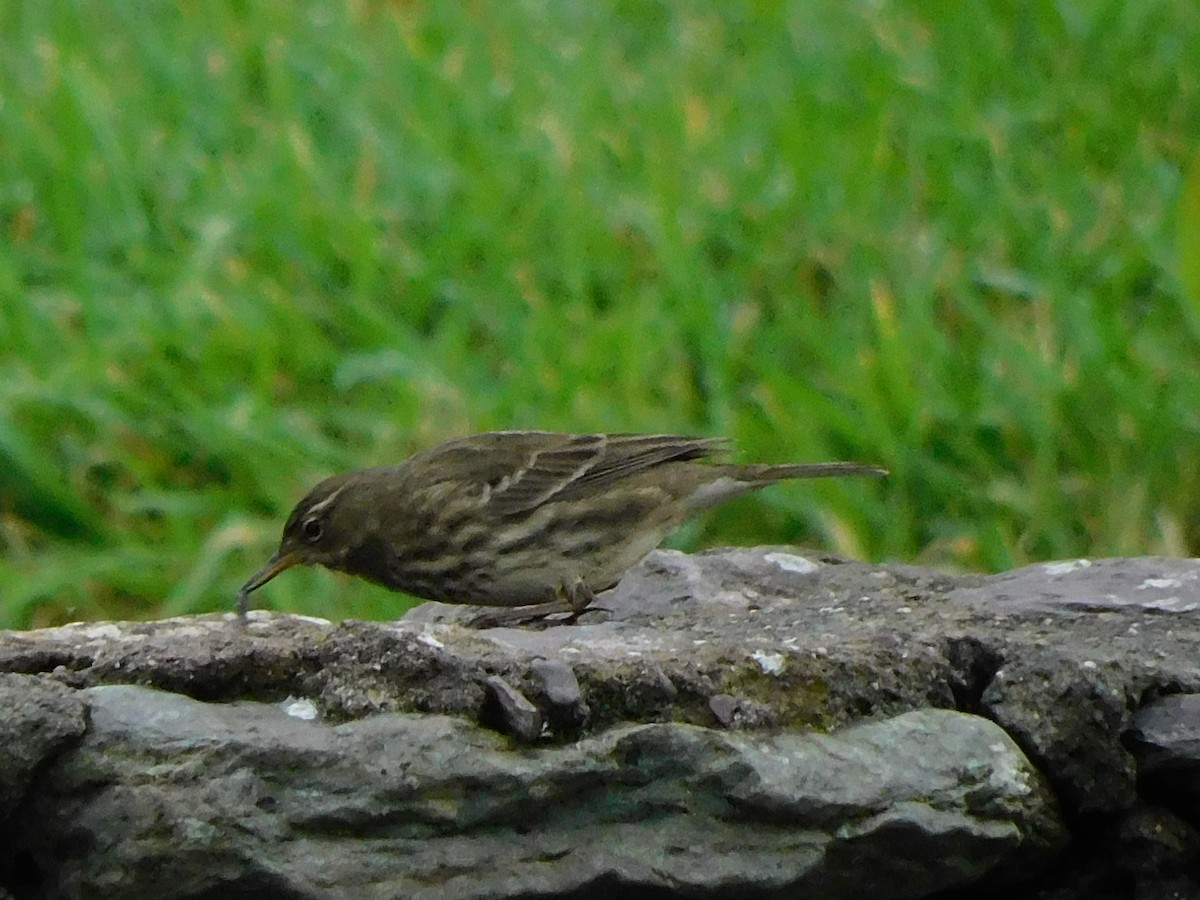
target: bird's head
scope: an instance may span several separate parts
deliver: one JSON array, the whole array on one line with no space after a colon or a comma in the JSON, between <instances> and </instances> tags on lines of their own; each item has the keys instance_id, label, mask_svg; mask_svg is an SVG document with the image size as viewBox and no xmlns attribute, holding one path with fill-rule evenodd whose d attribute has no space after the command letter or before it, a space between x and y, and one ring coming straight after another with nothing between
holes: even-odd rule
<instances>
[{"instance_id":1,"label":"bird's head","mask_svg":"<svg viewBox=\"0 0 1200 900\"><path fill-rule=\"evenodd\" d=\"M336 569L356 542L355 528L362 525L355 513L359 492L356 488L360 472L331 477L320 483L296 505L286 522L278 550L240 589L238 597L239 611L244 612L248 605L248 596L285 570L297 565L323 565Z\"/></svg>"}]
</instances>

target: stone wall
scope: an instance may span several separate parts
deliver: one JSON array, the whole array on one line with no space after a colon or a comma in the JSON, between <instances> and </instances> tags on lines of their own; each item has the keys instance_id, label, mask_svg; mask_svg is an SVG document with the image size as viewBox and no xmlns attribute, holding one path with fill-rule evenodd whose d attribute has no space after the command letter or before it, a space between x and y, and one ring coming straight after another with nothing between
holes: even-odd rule
<instances>
[{"instance_id":1,"label":"stone wall","mask_svg":"<svg viewBox=\"0 0 1200 900\"><path fill-rule=\"evenodd\" d=\"M341 623L259 612L245 622L219 615L145 623L84 624L0 636L0 886L15 898L135 898L870 897L1200 897L1200 562L1162 559L1084 560L1031 567L997 576L951 576L908 566L872 566L758 547L701 554L653 553L576 625L472 630L460 624L471 611L428 603L397 623Z\"/></svg>"}]
</instances>

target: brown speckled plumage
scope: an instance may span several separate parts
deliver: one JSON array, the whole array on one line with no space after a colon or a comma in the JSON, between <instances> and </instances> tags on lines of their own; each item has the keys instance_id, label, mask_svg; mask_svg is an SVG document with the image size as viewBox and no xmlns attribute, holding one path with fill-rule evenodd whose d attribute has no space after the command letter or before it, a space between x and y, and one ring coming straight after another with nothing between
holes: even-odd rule
<instances>
[{"instance_id":1,"label":"brown speckled plumage","mask_svg":"<svg viewBox=\"0 0 1200 900\"><path fill-rule=\"evenodd\" d=\"M278 553L241 588L239 609L246 610L248 594L294 564L320 564L420 597L454 603L509 607L558 601L564 610L579 611L694 513L781 479L884 474L880 468L849 463L785 465L742 465L707 461L727 443L720 439L667 435L589 434L514 431L481 434L448 441L394 466L361 470L327 478L298 503L286 523Z\"/></svg>"}]
</instances>

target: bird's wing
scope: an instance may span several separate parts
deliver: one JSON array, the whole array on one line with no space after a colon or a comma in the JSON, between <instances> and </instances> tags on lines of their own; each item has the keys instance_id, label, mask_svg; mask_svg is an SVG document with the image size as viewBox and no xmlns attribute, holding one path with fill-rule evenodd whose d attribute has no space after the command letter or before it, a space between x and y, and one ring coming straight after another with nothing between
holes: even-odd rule
<instances>
[{"instance_id":1,"label":"bird's wing","mask_svg":"<svg viewBox=\"0 0 1200 900\"><path fill-rule=\"evenodd\" d=\"M702 459L716 453L726 442L720 439L673 435L596 434L578 435L544 432L492 432L452 441L428 452L436 455L438 476L487 486L489 509L500 515L527 512L551 500L566 499L594 491L641 471L667 462Z\"/></svg>"}]
</instances>

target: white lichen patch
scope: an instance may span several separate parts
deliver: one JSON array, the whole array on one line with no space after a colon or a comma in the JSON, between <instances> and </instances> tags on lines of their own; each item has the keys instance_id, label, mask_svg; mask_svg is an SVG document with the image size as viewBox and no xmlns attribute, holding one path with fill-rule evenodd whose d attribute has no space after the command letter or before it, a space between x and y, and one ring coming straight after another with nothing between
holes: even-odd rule
<instances>
[{"instance_id":1,"label":"white lichen patch","mask_svg":"<svg viewBox=\"0 0 1200 900\"><path fill-rule=\"evenodd\" d=\"M310 624L321 626L332 626L332 622L327 619L319 617L297 614L289 614L289 618Z\"/></svg>"},{"instance_id":2,"label":"white lichen patch","mask_svg":"<svg viewBox=\"0 0 1200 900\"><path fill-rule=\"evenodd\" d=\"M128 634L122 631L117 625L110 623L101 623L90 626L80 627L76 633L89 640L115 640L128 638L143 639L144 635Z\"/></svg>"},{"instance_id":3,"label":"white lichen patch","mask_svg":"<svg viewBox=\"0 0 1200 900\"><path fill-rule=\"evenodd\" d=\"M770 675L779 675L783 670L785 662L785 657L781 654L760 650L756 650L751 654L751 658L757 662L764 673Z\"/></svg>"},{"instance_id":4,"label":"white lichen patch","mask_svg":"<svg viewBox=\"0 0 1200 900\"><path fill-rule=\"evenodd\" d=\"M428 630L424 630L417 635L416 639L420 642L436 649L444 649L444 643L435 636Z\"/></svg>"},{"instance_id":5,"label":"white lichen patch","mask_svg":"<svg viewBox=\"0 0 1200 900\"><path fill-rule=\"evenodd\" d=\"M1200 603L1193 599L1185 599L1178 596L1171 596L1163 598L1159 598L1144 604L1149 608L1170 612L1190 612L1194 611L1200 607Z\"/></svg>"},{"instance_id":6,"label":"white lichen patch","mask_svg":"<svg viewBox=\"0 0 1200 900\"><path fill-rule=\"evenodd\" d=\"M295 699L291 698L283 702L283 709L286 714L292 717L307 721L315 720L319 714L317 706L310 700L306 698Z\"/></svg>"},{"instance_id":7,"label":"white lichen patch","mask_svg":"<svg viewBox=\"0 0 1200 900\"><path fill-rule=\"evenodd\" d=\"M816 571L820 568L819 564L802 556L780 552L771 552L764 555L765 560L772 563L786 571L802 574L806 574Z\"/></svg>"},{"instance_id":8,"label":"white lichen patch","mask_svg":"<svg viewBox=\"0 0 1200 900\"><path fill-rule=\"evenodd\" d=\"M1092 564L1090 560L1084 559L1071 560L1045 564L1043 568L1046 574L1052 576L1056 576L1065 575L1078 570L1090 567Z\"/></svg>"},{"instance_id":9,"label":"white lichen patch","mask_svg":"<svg viewBox=\"0 0 1200 900\"><path fill-rule=\"evenodd\" d=\"M253 609L246 612L245 621L252 624L268 624L277 619L285 618L289 620L329 628L333 627L332 622L328 619L300 614L292 613L281 614L270 610L262 609ZM232 612L227 614L228 617L238 617L238 613Z\"/></svg>"},{"instance_id":10,"label":"white lichen patch","mask_svg":"<svg viewBox=\"0 0 1200 900\"><path fill-rule=\"evenodd\" d=\"M999 743L995 743L988 748L995 754L994 765L989 779L1002 795L1013 796L1028 795L1032 790L1029 771L1019 763L1020 758L1014 751L1014 747Z\"/></svg>"},{"instance_id":11,"label":"white lichen patch","mask_svg":"<svg viewBox=\"0 0 1200 900\"><path fill-rule=\"evenodd\" d=\"M1138 587L1139 590L1154 589L1168 589L1181 587L1182 583L1179 579L1173 578L1148 578Z\"/></svg>"}]
</instances>

